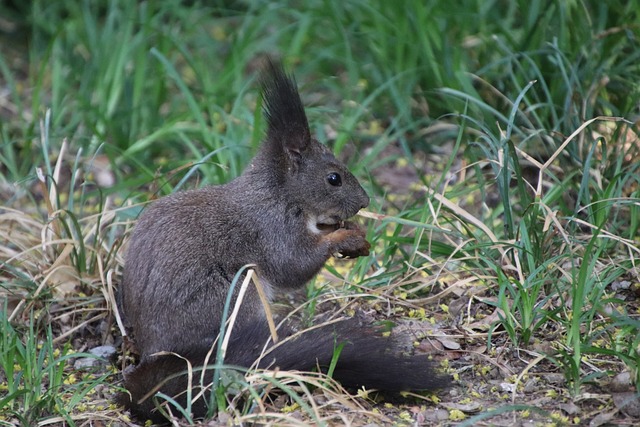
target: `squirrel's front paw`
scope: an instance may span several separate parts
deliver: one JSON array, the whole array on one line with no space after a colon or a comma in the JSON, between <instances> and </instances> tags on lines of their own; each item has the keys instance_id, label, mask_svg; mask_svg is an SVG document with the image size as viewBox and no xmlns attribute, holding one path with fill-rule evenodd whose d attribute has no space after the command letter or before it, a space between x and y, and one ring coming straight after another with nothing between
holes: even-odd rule
<instances>
[{"instance_id":1,"label":"squirrel's front paw","mask_svg":"<svg viewBox=\"0 0 640 427\"><path fill-rule=\"evenodd\" d=\"M354 258L368 255L370 251L370 245L366 238L366 233L356 225L350 222L345 222L343 227L325 236L326 239L330 242L329 247L329 254L332 255L343 258Z\"/></svg>"}]
</instances>

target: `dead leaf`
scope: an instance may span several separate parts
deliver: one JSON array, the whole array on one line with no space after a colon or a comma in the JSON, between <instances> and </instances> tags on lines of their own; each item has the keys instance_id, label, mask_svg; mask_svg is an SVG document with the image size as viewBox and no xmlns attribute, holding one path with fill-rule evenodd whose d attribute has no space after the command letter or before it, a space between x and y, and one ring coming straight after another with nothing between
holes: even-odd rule
<instances>
[{"instance_id":1,"label":"dead leaf","mask_svg":"<svg viewBox=\"0 0 640 427\"><path fill-rule=\"evenodd\" d=\"M613 401L616 407L623 413L630 417L635 418L640 418L640 394L633 392L624 392L622 393L613 393L612 395Z\"/></svg>"}]
</instances>

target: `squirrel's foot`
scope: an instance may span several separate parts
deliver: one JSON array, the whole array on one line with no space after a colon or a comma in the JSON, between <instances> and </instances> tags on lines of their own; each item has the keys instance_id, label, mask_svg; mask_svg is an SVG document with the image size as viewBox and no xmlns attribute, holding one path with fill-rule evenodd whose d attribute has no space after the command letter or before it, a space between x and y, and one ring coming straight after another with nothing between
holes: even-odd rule
<instances>
[{"instance_id":1,"label":"squirrel's foot","mask_svg":"<svg viewBox=\"0 0 640 427\"><path fill-rule=\"evenodd\" d=\"M370 251L370 245L366 238L366 232L360 228L357 224L349 221L344 221L338 229L322 237L329 243L329 254L341 258L354 258L368 255Z\"/></svg>"}]
</instances>

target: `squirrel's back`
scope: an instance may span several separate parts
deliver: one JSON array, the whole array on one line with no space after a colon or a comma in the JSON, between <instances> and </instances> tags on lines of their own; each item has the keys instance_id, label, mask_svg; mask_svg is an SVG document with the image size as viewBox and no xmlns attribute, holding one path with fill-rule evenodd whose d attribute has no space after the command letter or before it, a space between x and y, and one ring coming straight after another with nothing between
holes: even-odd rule
<instances>
[{"instance_id":1,"label":"squirrel's back","mask_svg":"<svg viewBox=\"0 0 640 427\"><path fill-rule=\"evenodd\" d=\"M125 321L135 341L137 350L143 358L158 351L183 351L202 340L209 341L216 336L228 287L235 274L252 257L247 253L253 244L254 236L246 231L248 225L242 223L238 210L243 207L228 197L227 185L177 193L153 202L142 215L130 239L120 292ZM245 248L238 256L226 257L225 253L230 247Z\"/></svg>"}]
</instances>

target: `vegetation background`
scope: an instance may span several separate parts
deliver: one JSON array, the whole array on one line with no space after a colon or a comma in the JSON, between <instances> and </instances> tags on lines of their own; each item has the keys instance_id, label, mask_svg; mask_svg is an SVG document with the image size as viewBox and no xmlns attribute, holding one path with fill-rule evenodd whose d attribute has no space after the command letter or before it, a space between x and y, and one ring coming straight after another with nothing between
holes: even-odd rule
<instances>
[{"instance_id":1,"label":"vegetation background","mask_svg":"<svg viewBox=\"0 0 640 427\"><path fill-rule=\"evenodd\" d=\"M640 1L534 0L387 1L383 0L235 1L15 0L0 4L0 425L124 425L130 421L110 400L118 388L118 368L131 362L119 351L115 365L90 362L101 344L119 348L122 341L113 308L113 295L122 267L127 234L145 202L181 189L228 181L240 173L258 147L264 126L254 77L265 55L279 56L296 75L314 134L346 161L374 199L365 218L374 253L351 264L332 263L307 291L306 315L311 318L324 311L365 312L411 334L416 351L430 351L455 378L452 388L433 396L414 396L403 402L385 403L364 391L353 397L311 376L308 388L295 376L274 385L283 394L275 400L264 394L265 376L248 377L242 386L256 391L245 405L220 405L215 423L270 422L281 424L507 424L511 425L632 424L639 422L640 274L637 267L640 217Z\"/></svg>"}]
</instances>

